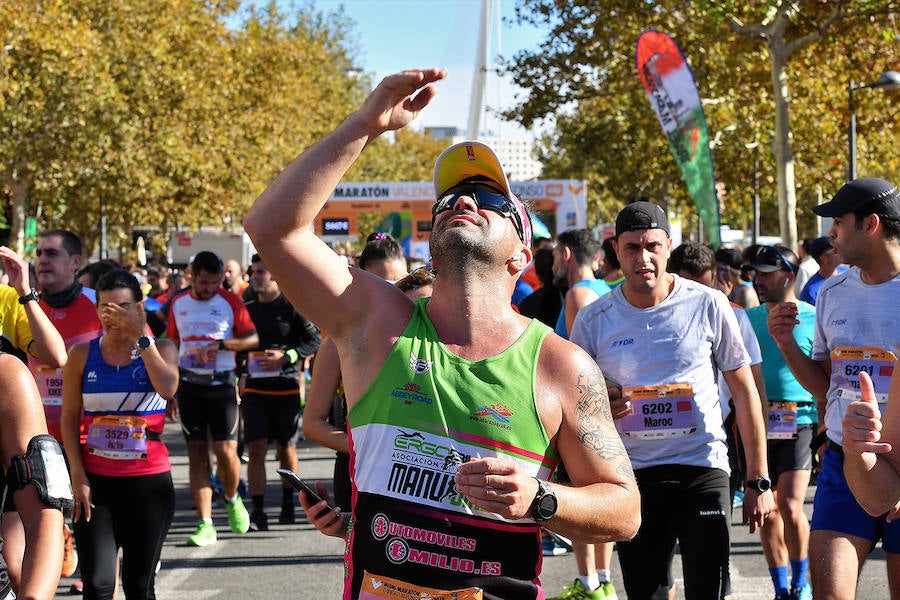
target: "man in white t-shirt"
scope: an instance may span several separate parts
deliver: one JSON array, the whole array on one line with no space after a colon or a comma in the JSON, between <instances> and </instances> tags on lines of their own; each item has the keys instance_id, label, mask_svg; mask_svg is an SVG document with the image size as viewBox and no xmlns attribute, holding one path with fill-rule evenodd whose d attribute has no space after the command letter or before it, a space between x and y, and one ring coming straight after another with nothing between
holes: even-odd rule
<instances>
[{"instance_id":1,"label":"man in white t-shirt","mask_svg":"<svg viewBox=\"0 0 900 600\"><path fill-rule=\"evenodd\" d=\"M797 321L797 307L788 302L779 305L769 313L768 328L796 379L817 398L826 397L825 422L828 440L817 482L810 536L810 568L815 597L854 598L860 568L879 538L887 557L892 597L900 595L900 519L895 521L900 505L880 517L870 517L853 496L845 478L842 421L849 404L860 397L859 373L863 371L872 376L876 398L884 410L900 337L900 321L897 317L897 300L900 296L900 193L895 185L879 178L861 178L845 184L830 201L812 209L817 215L834 218L829 234L835 249L854 268L830 278L818 292L812 357L805 356L791 333ZM860 459L848 453L848 467Z\"/></svg>"},{"instance_id":2,"label":"man in white t-shirt","mask_svg":"<svg viewBox=\"0 0 900 600\"><path fill-rule=\"evenodd\" d=\"M720 368L733 393L738 425L743 435L747 459L748 490L744 505L744 519L752 532L762 525L774 505L766 468L765 422L735 315L726 298L716 290L665 272L671 249L668 220L663 209L645 201L627 205L617 216L615 248L626 282L580 311L572 327L571 340L585 349L597 362L607 379L613 417L634 466L642 499L642 526L633 541L618 544L625 589L629 598L665 597L673 586L669 564L678 540L683 558L686 597L723 598L728 586L730 504L728 478L729 468L715 371Z\"/></svg>"}]
</instances>

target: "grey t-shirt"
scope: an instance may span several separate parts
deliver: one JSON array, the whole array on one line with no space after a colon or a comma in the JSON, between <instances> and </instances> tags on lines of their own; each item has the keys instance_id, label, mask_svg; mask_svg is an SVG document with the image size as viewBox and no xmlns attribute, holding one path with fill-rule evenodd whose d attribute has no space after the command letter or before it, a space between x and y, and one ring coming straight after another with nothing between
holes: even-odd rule
<instances>
[{"instance_id":1,"label":"grey t-shirt","mask_svg":"<svg viewBox=\"0 0 900 600\"><path fill-rule=\"evenodd\" d=\"M819 361L831 358L832 371L827 396L825 420L828 437L838 444L842 444L842 420L848 405L858 397L858 376L860 368L866 368L873 380L882 413L886 408L886 396L896 354L900 345L900 312L897 307L900 300L900 275L882 284L870 285L861 281L859 269L855 267L844 273L833 276L824 283L818 294L816 306L815 333L812 351L813 360ZM839 350L840 356L831 356L835 350Z\"/></svg>"},{"instance_id":2,"label":"grey t-shirt","mask_svg":"<svg viewBox=\"0 0 900 600\"><path fill-rule=\"evenodd\" d=\"M734 312L727 299L721 292L674 275L674 289L662 303L646 309L635 308L626 300L621 286L580 311L574 322L571 340L586 350L595 360L605 375L627 388L680 384L689 384L693 394L692 406L678 401L679 410L692 410L693 432L667 437L641 437L633 433L624 435L621 419L616 423L634 467L638 469L656 465L671 464L712 467L729 472L722 411L720 407L716 370L729 371L751 363Z\"/></svg>"}]
</instances>

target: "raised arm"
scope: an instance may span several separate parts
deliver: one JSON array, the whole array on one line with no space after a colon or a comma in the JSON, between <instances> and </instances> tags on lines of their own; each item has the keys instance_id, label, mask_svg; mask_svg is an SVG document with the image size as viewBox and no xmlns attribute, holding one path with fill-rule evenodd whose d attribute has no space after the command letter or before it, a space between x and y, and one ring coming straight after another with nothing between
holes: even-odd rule
<instances>
[{"instance_id":1,"label":"raised arm","mask_svg":"<svg viewBox=\"0 0 900 600\"><path fill-rule=\"evenodd\" d=\"M886 410L882 417L874 392L873 384L867 373L862 372L859 377L862 399L849 404L843 420L844 471L848 484L859 503L869 514L876 516L886 513L900 501L900 457L896 454L900 445L900 410L896 405L900 398L900 359L894 367Z\"/></svg>"},{"instance_id":2,"label":"raised arm","mask_svg":"<svg viewBox=\"0 0 900 600\"><path fill-rule=\"evenodd\" d=\"M48 366L54 368L62 367L66 361L66 349L63 338L36 301L28 301L24 306L31 332L32 340L28 347L23 349ZM9 284L21 296L31 293L33 289L30 280L28 263L8 247L0 246L0 255L9 279Z\"/></svg>"},{"instance_id":3,"label":"raised arm","mask_svg":"<svg viewBox=\"0 0 900 600\"><path fill-rule=\"evenodd\" d=\"M787 365L798 382L817 399L817 405L820 409L819 415L821 420L820 427L824 422L824 405L830 382L830 361L815 361L804 353L793 336L793 328L800 323L797 319L798 311L797 305L792 302L784 302L776 305L769 313L767 320L767 326L770 334L775 341L784 358Z\"/></svg>"},{"instance_id":4,"label":"raised arm","mask_svg":"<svg viewBox=\"0 0 900 600\"><path fill-rule=\"evenodd\" d=\"M285 168L282 172L254 203L244 220L245 229L286 295L302 314L332 335L340 335L347 326L364 317L379 318L385 311L374 309L373 297L403 299L402 295L388 295L383 291L389 284L351 269L315 235L310 226L338 183L369 142L386 131L399 129L410 123L435 95L436 91L431 84L444 78L447 71L435 69L406 71L384 78L359 109L348 117L331 133L308 149ZM381 307L390 312L392 307Z\"/></svg>"}]
</instances>

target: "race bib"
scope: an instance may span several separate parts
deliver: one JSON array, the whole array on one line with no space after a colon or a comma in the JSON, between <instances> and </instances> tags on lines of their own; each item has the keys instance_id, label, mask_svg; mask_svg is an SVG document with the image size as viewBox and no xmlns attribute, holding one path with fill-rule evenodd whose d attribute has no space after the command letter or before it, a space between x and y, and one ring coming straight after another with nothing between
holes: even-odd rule
<instances>
[{"instance_id":1,"label":"race bib","mask_svg":"<svg viewBox=\"0 0 900 600\"><path fill-rule=\"evenodd\" d=\"M198 373L211 373L215 371L216 363L215 357L211 360L206 360L206 354L202 349L210 344L213 340L203 340L199 341L186 341L181 343L179 359L179 367Z\"/></svg>"},{"instance_id":2,"label":"race bib","mask_svg":"<svg viewBox=\"0 0 900 600\"><path fill-rule=\"evenodd\" d=\"M630 401L633 413L621 418L619 422L623 433L629 437L641 439L666 439L684 436L696 431L697 423L694 407L694 398L691 384L672 384L666 385L623 388L623 397Z\"/></svg>"},{"instance_id":3,"label":"race bib","mask_svg":"<svg viewBox=\"0 0 900 600\"><path fill-rule=\"evenodd\" d=\"M38 366L34 369L34 377L37 384L43 405L48 406L62 406L62 369L57 369L42 365Z\"/></svg>"},{"instance_id":4,"label":"race bib","mask_svg":"<svg viewBox=\"0 0 900 600\"><path fill-rule=\"evenodd\" d=\"M273 370L265 370L260 363L261 359L265 357L265 351L253 351L248 353L247 368L248 376L252 378L279 377L282 372L281 368Z\"/></svg>"},{"instance_id":5,"label":"race bib","mask_svg":"<svg viewBox=\"0 0 900 600\"><path fill-rule=\"evenodd\" d=\"M893 352L871 347L857 347L841 346L831 351L831 363L832 367L831 380L836 387L838 397L849 402L861 399L859 380L859 374L864 370L872 380L876 398L879 403L886 403L896 357Z\"/></svg>"},{"instance_id":6,"label":"race bib","mask_svg":"<svg viewBox=\"0 0 900 600\"><path fill-rule=\"evenodd\" d=\"M473 587L451 591L446 591L414 585L392 578L374 575L364 570L362 585L359 596L359 600L375 600L387 598L395 600L483 600L483 595L482 589Z\"/></svg>"},{"instance_id":7,"label":"race bib","mask_svg":"<svg viewBox=\"0 0 900 600\"><path fill-rule=\"evenodd\" d=\"M797 408L798 404L795 402L769 402L768 420L767 439L796 439L798 435L797 418Z\"/></svg>"},{"instance_id":8,"label":"race bib","mask_svg":"<svg viewBox=\"0 0 900 600\"><path fill-rule=\"evenodd\" d=\"M147 458L147 443L146 420L138 417L106 415L97 418L89 425L87 436L87 446L90 454L116 460L122 460L143 459Z\"/></svg>"}]
</instances>

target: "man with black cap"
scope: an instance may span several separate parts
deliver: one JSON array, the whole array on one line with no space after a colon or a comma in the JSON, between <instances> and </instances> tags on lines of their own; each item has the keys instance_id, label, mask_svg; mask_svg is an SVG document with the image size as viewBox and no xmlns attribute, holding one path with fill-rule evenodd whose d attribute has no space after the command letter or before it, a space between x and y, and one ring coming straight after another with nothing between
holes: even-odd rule
<instances>
[{"instance_id":1,"label":"man with black cap","mask_svg":"<svg viewBox=\"0 0 900 600\"><path fill-rule=\"evenodd\" d=\"M900 296L900 193L895 185L879 178L861 178L845 184L830 201L812 209L817 214L835 219L829 233L835 250L853 268L831 278L822 286L817 297L815 338L811 357L805 356L791 333L797 322L797 308L786 303L775 307L769 314L769 329L796 378L815 396L827 398L824 418L828 440L817 482L810 541L811 575L816 596L832 598L854 597L859 571L866 557L880 538L886 554L893 597L900 593L900 520L893 520L900 506L880 517L870 517L852 495L843 473L842 420L849 404L860 397L860 372L864 371L872 377L876 396L883 411L900 338L900 321L897 317L897 300Z\"/></svg>"},{"instance_id":2,"label":"man with black cap","mask_svg":"<svg viewBox=\"0 0 900 600\"><path fill-rule=\"evenodd\" d=\"M818 270L812 275L801 290L799 299L814 306L820 288L825 281L834 274L846 271L847 267L843 266L839 254L835 252L830 236L822 236L812 241L809 245L811 258L819 265Z\"/></svg>"},{"instance_id":3,"label":"man with black cap","mask_svg":"<svg viewBox=\"0 0 900 600\"><path fill-rule=\"evenodd\" d=\"M803 510L805 495L810 479L812 460L811 442L817 431L817 399L797 382L767 328L767 318L770 311L783 302L797 307L799 325L794 328L793 336L805 354L810 355L814 334L815 308L796 299L794 280L799 269L799 259L789 248L782 246L759 246L751 265L755 272L754 285L763 304L745 311L758 340L763 359L762 370L768 401L768 463L777 509L768 518L761 531L761 539L777 599L791 599L806 600L812 597L807 579L808 561L809 522ZM824 396L820 404L824 412Z\"/></svg>"},{"instance_id":4,"label":"man with black cap","mask_svg":"<svg viewBox=\"0 0 900 600\"><path fill-rule=\"evenodd\" d=\"M690 598L723 598L729 585L729 529L731 509L726 438L715 375L716 367L722 370L733 396L737 420L745 445L748 481L743 511L751 532L762 526L773 505L766 465L765 425L762 408L734 312L723 293L665 271L671 250L668 219L661 208L645 201L627 205L617 216L615 248L626 282L579 312L570 337L596 360L607 378L613 415L634 466L642 499L642 526L634 540L617 545L627 597L637 599L664 597L672 588L670 565L676 539L683 555L685 595Z\"/></svg>"},{"instance_id":5,"label":"man with black cap","mask_svg":"<svg viewBox=\"0 0 900 600\"><path fill-rule=\"evenodd\" d=\"M348 410L353 499L349 515L300 493L300 500L311 524L324 533L346 538L345 598L379 598L397 587L422 596L451 591L459 598L530 599L544 597L538 578L541 556L540 526L593 543L631 538L639 524L639 497L628 457L615 430L601 373L582 350L552 333L546 325L517 314L509 304L516 281L531 260L531 224L526 207L512 191L499 160L489 147L474 141L449 147L435 162L435 198L430 245L436 276L432 297L413 301L391 284L346 264L312 232L311 224L346 171L379 135L408 125L431 100L446 70L408 70L385 78L361 106L336 129L293 161L258 199L244 220L244 227L291 302L334 339L340 358ZM559 458L567 465L572 487L547 483Z\"/></svg>"}]
</instances>

